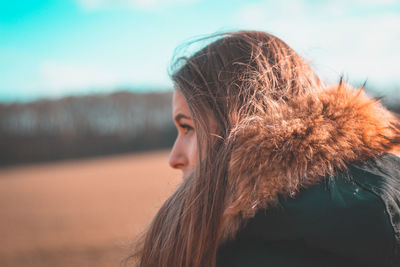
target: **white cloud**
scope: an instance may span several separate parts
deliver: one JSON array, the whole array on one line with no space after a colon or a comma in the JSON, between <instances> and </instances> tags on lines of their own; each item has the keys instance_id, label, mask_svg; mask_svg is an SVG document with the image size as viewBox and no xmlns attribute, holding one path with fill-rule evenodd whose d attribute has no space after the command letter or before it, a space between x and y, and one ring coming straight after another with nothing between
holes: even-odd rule
<instances>
[{"instance_id":1,"label":"white cloud","mask_svg":"<svg viewBox=\"0 0 400 267\"><path fill-rule=\"evenodd\" d=\"M47 92L45 93L54 96L58 96L67 93L75 93L87 88L94 88L97 90L107 88L111 88L117 84L119 80L117 73L103 66L79 62L63 62L47 60L40 64L39 68L40 82L41 88Z\"/></svg>"},{"instance_id":2,"label":"white cloud","mask_svg":"<svg viewBox=\"0 0 400 267\"><path fill-rule=\"evenodd\" d=\"M116 89L142 85L145 86L149 85L157 87L161 89L171 86L169 78L166 73L166 64L159 59L148 58L148 60L141 62L141 64L128 62L111 65L101 65L88 62L69 61L47 60L43 61L39 66L38 73L39 75L37 84L30 86L27 90L33 92L38 97L42 96L53 97L57 97L84 92L87 93L102 93L110 92ZM159 75L160 73L165 75Z\"/></svg>"},{"instance_id":3,"label":"white cloud","mask_svg":"<svg viewBox=\"0 0 400 267\"><path fill-rule=\"evenodd\" d=\"M294 1L283 0L272 2L266 1L243 6L237 10L235 17L241 27L268 31L280 37L311 62L314 67L327 81L337 81L340 74L344 74L354 81L362 81L366 79L372 83L381 84L400 83L400 75L398 64L400 57L398 50L400 46L400 15L392 12L363 14L363 12L359 12L357 16L348 14L354 11L355 5L360 0L346 1L327 1L322 5L316 6L304 1L296 1L296 6L292 5ZM367 0L369 4L392 4L392 1Z\"/></svg>"},{"instance_id":4,"label":"white cloud","mask_svg":"<svg viewBox=\"0 0 400 267\"><path fill-rule=\"evenodd\" d=\"M199 1L197 0L76 0L77 4L85 11L91 11L109 9L134 9L145 10L149 11L154 10L158 8L175 6L184 5L190 4Z\"/></svg>"},{"instance_id":5,"label":"white cloud","mask_svg":"<svg viewBox=\"0 0 400 267\"><path fill-rule=\"evenodd\" d=\"M357 4L368 5L376 5L383 6L388 5L395 4L397 0L353 0L351 1L341 0L347 2L352 2Z\"/></svg>"}]
</instances>

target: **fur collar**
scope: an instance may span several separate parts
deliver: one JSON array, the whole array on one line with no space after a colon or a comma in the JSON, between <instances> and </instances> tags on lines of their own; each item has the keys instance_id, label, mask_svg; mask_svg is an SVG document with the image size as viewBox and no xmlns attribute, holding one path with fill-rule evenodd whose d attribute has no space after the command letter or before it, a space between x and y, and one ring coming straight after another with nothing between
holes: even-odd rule
<instances>
[{"instance_id":1,"label":"fur collar","mask_svg":"<svg viewBox=\"0 0 400 267\"><path fill-rule=\"evenodd\" d=\"M226 207L223 219L223 233L221 239L221 243L234 237L237 232L247 220L254 216L259 209L266 209L277 204L279 196L288 197L295 197L297 192L310 186L319 183L328 175L333 175L338 171L344 170L348 164L376 156L394 149L400 142L399 120L376 101L370 98L361 90L355 90L347 85L341 84L339 86L321 91L317 94L299 96L289 101L278 103L261 115L257 115L240 122L233 130L228 139L234 146L231 158L228 177L228 186L231 196Z\"/></svg>"}]
</instances>

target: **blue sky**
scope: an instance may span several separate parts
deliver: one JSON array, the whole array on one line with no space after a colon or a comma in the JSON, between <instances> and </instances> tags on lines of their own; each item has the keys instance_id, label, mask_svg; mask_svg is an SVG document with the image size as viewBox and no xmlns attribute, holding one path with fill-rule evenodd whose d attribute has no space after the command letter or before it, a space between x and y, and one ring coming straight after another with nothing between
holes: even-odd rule
<instances>
[{"instance_id":1,"label":"blue sky","mask_svg":"<svg viewBox=\"0 0 400 267\"><path fill-rule=\"evenodd\" d=\"M2 0L0 4L0 101L7 102L59 97L74 94L84 94L96 92L109 92L123 88L141 89L168 88L172 86L167 74L167 68L175 47L196 36L222 31L244 29L253 29L267 31L283 39L304 57L326 82L334 83L342 73L354 84L361 84L366 80L385 94L400 87L400 11L400 1L386 0L334 0L320 1L314 0L248 1L176 0L28 0L12 1Z\"/></svg>"}]
</instances>

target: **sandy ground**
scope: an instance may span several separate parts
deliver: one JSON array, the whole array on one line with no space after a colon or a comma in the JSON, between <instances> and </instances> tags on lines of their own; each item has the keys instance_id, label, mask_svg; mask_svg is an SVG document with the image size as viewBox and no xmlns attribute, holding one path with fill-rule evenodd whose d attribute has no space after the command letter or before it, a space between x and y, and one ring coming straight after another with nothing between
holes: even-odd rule
<instances>
[{"instance_id":1,"label":"sandy ground","mask_svg":"<svg viewBox=\"0 0 400 267\"><path fill-rule=\"evenodd\" d=\"M146 153L45 164L14 167L0 170L0 266L118 266L120 260L127 252L127 247L139 231L143 230L167 196L171 193L180 181L180 172L170 168L167 163L168 151Z\"/></svg>"}]
</instances>

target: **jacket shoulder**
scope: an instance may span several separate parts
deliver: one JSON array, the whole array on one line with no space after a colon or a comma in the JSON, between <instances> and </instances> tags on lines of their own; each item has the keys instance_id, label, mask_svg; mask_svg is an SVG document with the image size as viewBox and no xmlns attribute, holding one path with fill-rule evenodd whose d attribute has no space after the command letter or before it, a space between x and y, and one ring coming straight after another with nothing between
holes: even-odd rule
<instances>
[{"instance_id":1,"label":"jacket shoulder","mask_svg":"<svg viewBox=\"0 0 400 267\"><path fill-rule=\"evenodd\" d=\"M299 193L295 198L281 199L280 206L273 209L259 211L237 235L235 239L222 247L220 255L230 255L237 263L242 259L249 257L254 261L260 263L264 259L275 259L284 266L304 266L313 266L313 262L318 266L343 266L347 263L354 267L358 264L365 266L389 266L398 256L395 251L399 244L400 210L399 206L400 200L400 159L393 155L385 155L357 164L351 165L347 172L327 177L321 183L306 189ZM290 259L296 259L297 264L290 264ZM325 265L335 262L334 258L338 263L334 265ZM270 266L263 264L255 266ZM298 250L302 253L297 255ZM324 265L319 264L324 261Z\"/></svg>"}]
</instances>

